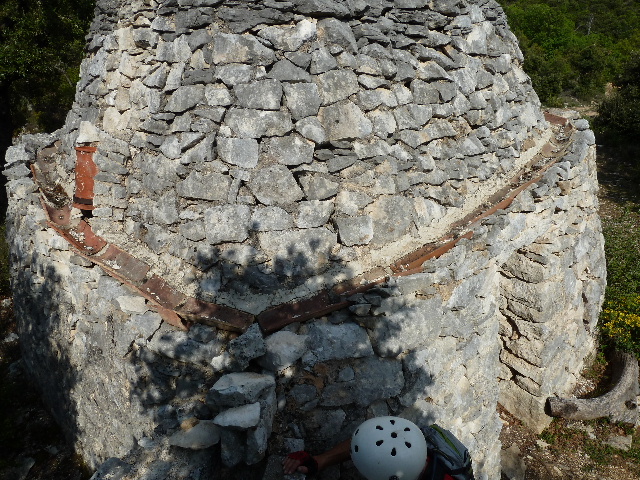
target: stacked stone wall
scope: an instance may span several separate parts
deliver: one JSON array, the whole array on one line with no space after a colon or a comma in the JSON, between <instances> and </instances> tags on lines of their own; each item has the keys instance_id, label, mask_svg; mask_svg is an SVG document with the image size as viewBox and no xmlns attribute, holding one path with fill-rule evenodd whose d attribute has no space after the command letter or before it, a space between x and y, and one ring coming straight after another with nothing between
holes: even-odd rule
<instances>
[{"instance_id":1,"label":"stacked stone wall","mask_svg":"<svg viewBox=\"0 0 640 480\"><path fill-rule=\"evenodd\" d=\"M499 402L536 430L545 426L545 398L569 393L594 345L594 330L604 287L603 243L597 212L594 138L583 120L548 125L521 65L522 57L502 11L494 1L223 2L210 0L172 0L164 2L99 2L76 99L63 129L50 135L24 136L7 154L8 223L15 303L25 360L61 424L99 479L118 474L122 478L277 478L281 455L304 447L316 452L348 437L360 421L375 415L399 414L421 423L437 422L453 431L470 448L479 480L500 478ZM166 322L171 316L117 275L119 265L102 262L64 240L78 233L52 224L50 199L73 197L76 145L95 145L97 167L92 216L72 208L70 222L86 221L90 231L142 261L183 295L244 311L249 319L285 302L292 302L291 316L277 332L257 323L236 333L196 322L185 332ZM306 322L295 322L295 303L344 281L366 277L373 270L384 272L348 298L332 299L344 307ZM325 473L326 478L356 478L352 465L346 464ZM411 254L427 244L447 245L424 257Z\"/></svg>"}]
</instances>

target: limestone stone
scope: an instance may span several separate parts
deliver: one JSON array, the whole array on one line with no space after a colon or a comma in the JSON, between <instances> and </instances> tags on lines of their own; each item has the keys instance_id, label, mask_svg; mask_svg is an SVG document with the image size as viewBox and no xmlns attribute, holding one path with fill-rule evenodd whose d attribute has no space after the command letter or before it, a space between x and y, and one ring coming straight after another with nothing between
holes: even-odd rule
<instances>
[{"instance_id":1,"label":"limestone stone","mask_svg":"<svg viewBox=\"0 0 640 480\"><path fill-rule=\"evenodd\" d=\"M258 164L259 154L259 146L257 141L252 138L236 138L218 137L217 142L217 152L221 159L227 163L238 166L242 168L254 168Z\"/></svg>"},{"instance_id":2,"label":"limestone stone","mask_svg":"<svg viewBox=\"0 0 640 480\"><path fill-rule=\"evenodd\" d=\"M306 42L314 38L318 32L315 23L305 19L299 22L295 26L283 27L267 27L263 28L258 32L259 36L268 40L273 44L276 49L284 51L295 52Z\"/></svg>"},{"instance_id":3,"label":"limestone stone","mask_svg":"<svg viewBox=\"0 0 640 480\"><path fill-rule=\"evenodd\" d=\"M263 232L259 233L258 237L261 248L272 258L277 259L274 266L276 273L283 275L297 275L318 273L326 266L331 251L337 242L336 234L324 227L303 229L299 231Z\"/></svg>"},{"instance_id":4,"label":"limestone stone","mask_svg":"<svg viewBox=\"0 0 640 480\"><path fill-rule=\"evenodd\" d=\"M333 70L319 75L315 78L315 82L318 87L319 94L322 99L322 105L329 105L345 99L358 92L359 88L356 74L348 70Z\"/></svg>"},{"instance_id":5,"label":"limestone stone","mask_svg":"<svg viewBox=\"0 0 640 480\"><path fill-rule=\"evenodd\" d=\"M204 99L204 94L205 90L204 85L192 85L188 86L180 86L169 98L165 110L169 112L180 113L192 108L201 103Z\"/></svg>"},{"instance_id":6,"label":"limestone stone","mask_svg":"<svg viewBox=\"0 0 640 480\"><path fill-rule=\"evenodd\" d=\"M210 390L207 397L207 402L217 406L224 406L235 407L241 405L245 405L257 402L264 393L275 388L275 380L272 375L252 373L250 372L242 372L240 373L232 373L222 376L213 386Z\"/></svg>"},{"instance_id":7,"label":"limestone stone","mask_svg":"<svg viewBox=\"0 0 640 480\"><path fill-rule=\"evenodd\" d=\"M310 116L298 121L295 125L295 130L305 138L317 144L323 144L327 142L327 136L324 128L316 116Z\"/></svg>"},{"instance_id":8,"label":"limestone stone","mask_svg":"<svg viewBox=\"0 0 640 480\"><path fill-rule=\"evenodd\" d=\"M348 358L360 358L373 355L373 349L366 330L353 323L347 323L335 325L325 322L315 322L309 326L308 333L308 339L309 350L302 358L303 364L308 365L312 365L330 360L342 360Z\"/></svg>"},{"instance_id":9,"label":"limestone stone","mask_svg":"<svg viewBox=\"0 0 640 480\"><path fill-rule=\"evenodd\" d=\"M295 217L295 223L298 228L310 228L319 227L327 223L334 209L333 201L309 200L311 201L302 201L298 203L298 211Z\"/></svg>"},{"instance_id":10,"label":"limestone stone","mask_svg":"<svg viewBox=\"0 0 640 480\"><path fill-rule=\"evenodd\" d=\"M208 364L212 358L219 353L221 349L221 345L215 343L203 344L189 339L186 332L164 329L159 329L147 344L147 348L164 356L173 359L185 362L191 362L201 364Z\"/></svg>"},{"instance_id":11,"label":"limestone stone","mask_svg":"<svg viewBox=\"0 0 640 480\"><path fill-rule=\"evenodd\" d=\"M292 130L293 126L290 115L280 111L267 111L248 109L239 109L233 108L226 113L225 122L237 136L244 138L259 138L265 136L282 136Z\"/></svg>"},{"instance_id":12,"label":"limestone stone","mask_svg":"<svg viewBox=\"0 0 640 480\"><path fill-rule=\"evenodd\" d=\"M300 177L300 184L302 185L306 198L310 200L324 200L333 196L339 191L339 183L333 179L319 174L308 174Z\"/></svg>"},{"instance_id":13,"label":"limestone stone","mask_svg":"<svg viewBox=\"0 0 640 480\"><path fill-rule=\"evenodd\" d=\"M201 420L194 426L187 430L180 430L169 437L169 445L194 450L206 449L219 443L220 439L220 434L219 427L209 420Z\"/></svg>"},{"instance_id":14,"label":"limestone stone","mask_svg":"<svg viewBox=\"0 0 640 480\"><path fill-rule=\"evenodd\" d=\"M406 233L413 221L414 211L413 203L408 198L399 196L382 196L366 207L365 211L373 221L373 237L372 242L378 245L388 243L397 239Z\"/></svg>"},{"instance_id":15,"label":"limestone stone","mask_svg":"<svg viewBox=\"0 0 640 480\"><path fill-rule=\"evenodd\" d=\"M307 347L307 336L303 335L298 335L292 332L284 331L280 331L268 336L265 341L266 347L266 353L258 359L258 363L267 370L276 372L284 369L292 365L302 357Z\"/></svg>"},{"instance_id":16,"label":"limestone stone","mask_svg":"<svg viewBox=\"0 0 640 480\"><path fill-rule=\"evenodd\" d=\"M404 376L402 370L402 362L393 360L381 359L373 356L353 361L353 380L331 384L324 389L320 404L324 406L333 407L355 403L359 406L366 407L378 400L383 400L398 395L404 387Z\"/></svg>"},{"instance_id":17,"label":"limestone stone","mask_svg":"<svg viewBox=\"0 0 640 480\"><path fill-rule=\"evenodd\" d=\"M236 97L236 101L237 105L247 108L252 108L266 110L279 110L283 91L281 83L277 80L269 80L261 80L246 84L239 84L234 87L234 93Z\"/></svg>"},{"instance_id":18,"label":"limestone stone","mask_svg":"<svg viewBox=\"0 0 640 480\"><path fill-rule=\"evenodd\" d=\"M204 95L208 105L215 106L227 106L232 104L233 100L230 92L228 88L223 85L213 84L209 84L205 86L205 91Z\"/></svg>"},{"instance_id":19,"label":"limestone stone","mask_svg":"<svg viewBox=\"0 0 640 480\"><path fill-rule=\"evenodd\" d=\"M350 101L336 104L325 107L321 107L318 116L319 119L325 129L329 141L336 141L363 138L372 133L372 124L359 107Z\"/></svg>"},{"instance_id":20,"label":"limestone stone","mask_svg":"<svg viewBox=\"0 0 640 480\"><path fill-rule=\"evenodd\" d=\"M274 165L256 170L255 170L248 185L249 189L258 200L265 205L286 205L297 201L303 198L304 194L289 169L283 165Z\"/></svg>"},{"instance_id":21,"label":"limestone stone","mask_svg":"<svg viewBox=\"0 0 640 480\"><path fill-rule=\"evenodd\" d=\"M328 43L332 44L336 44L342 47L347 51L354 53L357 51L357 44L356 39L352 30L348 23L343 22L334 18L329 19L325 19L318 22L318 37Z\"/></svg>"},{"instance_id":22,"label":"limestone stone","mask_svg":"<svg viewBox=\"0 0 640 480\"><path fill-rule=\"evenodd\" d=\"M337 61L326 48L320 48L312 53L312 57L310 67L310 73L315 75L316 74L321 74L328 71L332 70L338 67Z\"/></svg>"},{"instance_id":23,"label":"limestone stone","mask_svg":"<svg viewBox=\"0 0 640 480\"><path fill-rule=\"evenodd\" d=\"M275 162L286 165L294 166L306 163L311 163L313 159L314 144L296 134L283 137L276 137L263 141L262 161L269 163Z\"/></svg>"},{"instance_id":24,"label":"limestone stone","mask_svg":"<svg viewBox=\"0 0 640 480\"><path fill-rule=\"evenodd\" d=\"M248 237L251 220L251 210L249 206L245 205L220 205L222 206L212 207L204 211L204 221L207 241L211 244L217 244L225 242L242 242Z\"/></svg>"},{"instance_id":25,"label":"limestone stone","mask_svg":"<svg viewBox=\"0 0 640 480\"><path fill-rule=\"evenodd\" d=\"M260 65L268 65L274 62L275 56L274 52L270 49L261 44L258 40L251 36L232 34L221 33L214 35L211 47L205 51L205 57L209 63L217 64L238 63L252 63Z\"/></svg>"},{"instance_id":26,"label":"limestone stone","mask_svg":"<svg viewBox=\"0 0 640 480\"><path fill-rule=\"evenodd\" d=\"M250 404L234 407L223 411L213 419L213 423L221 427L241 430L245 430L257 426L260 420L260 402L256 402Z\"/></svg>"},{"instance_id":27,"label":"limestone stone","mask_svg":"<svg viewBox=\"0 0 640 480\"><path fill-rule=\"evenodd\" d=\"M348 246L359 245L366 245L372 241L374 233L373 218L367 215L362 215L362 216L338 218L335 220L338 228L341 243Z\"/></svg>"},{"instance_id":28,"label":"limestone stone","mask_svg":"<svg viewBox=\"0 0 640 480\"><path fill-rule=\"evenodd\" d=\"M187 198L210 200L226 201L231 183L231 179L228 175L224 175L217 173L200 173L193 171L187 178L176 185L176 191L179 196Z\"/></svg>"},{"instance_id":29,"label":"limestone stone","mask_svg":"<svg viewBox=\"0 0 640 480\"><path fill-rule=\"evenodd\" d=\"M268 231L285 230L292 227L293 221L291 215L283 209L279 207L271 206L273 207L259 207L254 210L251 219L251 229L258 231Z\"/></svg>"},{"instance_id":30,"label":"limestone stone","mask_svg":"<svg viewBox=\"0 0 640 480\"><path fill-rule=\"evenodd\" d=\"M310 82L312 78L310 74L305 70L286 59L284 59L277 62L269 72L268 77L283 82Z\"/></svg>"},{"instance_id":31,"label":"limestone stone","mask_svg":"<svg viewBox=\"0 0 640 480\"><path fill-rule=\"evenodd\" d=\"M284 84L285 104L291 112L292 118L299 119L317 114L322 102L317 85L314 83L292 83L288 84Z\"/></svg>"},{"instance_id":32,"label":"limestone stone","mask_svg":"<svg viewBox=\"0 0 640 480\"><path fill-rule=\"evenodd\" d=\"M220 65L215 68L215 78L220 80L227 86L234 86L240 84L245 84L251 81L253 77L255 68L251 65L237 64L229 64L225 65Z\"/></svg>"}]
</instances>

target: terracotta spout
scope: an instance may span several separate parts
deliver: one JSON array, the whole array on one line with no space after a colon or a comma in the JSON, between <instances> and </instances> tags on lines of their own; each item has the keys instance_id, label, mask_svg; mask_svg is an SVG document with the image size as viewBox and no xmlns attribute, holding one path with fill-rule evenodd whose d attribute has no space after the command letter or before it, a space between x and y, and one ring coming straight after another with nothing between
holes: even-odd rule
<instances>
[{"instance_id":1,"label":"terracotta spout","mask_svg":"<svg viewBox=\"0 0 640 480\"><path fill-rule=\"evenodd\" d=\"M92 210L96 207L93 205L94 191L94 176L98 173L98 169L94 162L93 157L96 147L86 147L75 147L76 153L76 166L75 170L76 180L76 185L73 200L73 206L82 210Z\"/></svg>"}]
</instances>

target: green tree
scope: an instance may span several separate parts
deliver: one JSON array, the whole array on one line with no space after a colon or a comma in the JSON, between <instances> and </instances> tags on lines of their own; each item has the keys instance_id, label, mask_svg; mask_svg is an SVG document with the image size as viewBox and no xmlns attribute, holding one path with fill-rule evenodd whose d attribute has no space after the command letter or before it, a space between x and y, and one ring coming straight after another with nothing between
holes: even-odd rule
<instances>
[{"instance_id":1,"label":"green tree","mask_svg":"<svg viewBox=\"0 0 640 480\"><path fill-rule=\"evenodd\" d=\"M84 38L93 15L94 0L0 0L0 91L1 113L4 118L3 135L13 134L15 129L27 125L30 130L51 130L60 126L73 99L85 42Z\"/></svg>"}]
</instances>

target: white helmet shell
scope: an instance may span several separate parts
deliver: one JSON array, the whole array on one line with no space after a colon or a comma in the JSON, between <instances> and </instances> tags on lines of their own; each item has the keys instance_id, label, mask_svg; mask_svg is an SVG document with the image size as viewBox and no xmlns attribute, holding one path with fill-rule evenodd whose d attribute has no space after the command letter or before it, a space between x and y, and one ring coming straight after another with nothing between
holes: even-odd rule
<instances>
[{"instance_id":1,"label":"white helmet shell","mask_svg":"<svg viewBox=\"0 0 640 480\"><path fill-rule=\"evenodd\" d=\"M423 433L414 423L399 417L386 416L373 418L362 423L355 432L351 441L351 458L359 472L369 480L402 480L417 480L425 466L427 457L427 446Z\"/></svg>"}]
</instances>

